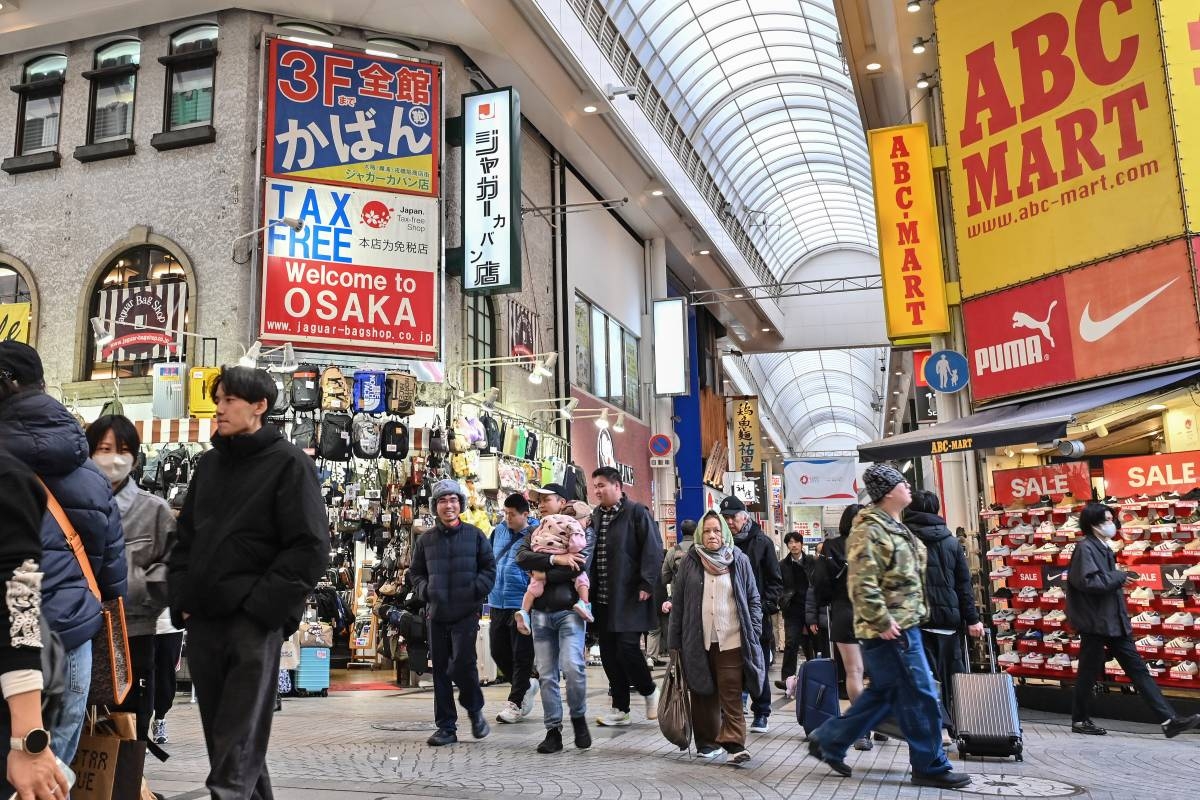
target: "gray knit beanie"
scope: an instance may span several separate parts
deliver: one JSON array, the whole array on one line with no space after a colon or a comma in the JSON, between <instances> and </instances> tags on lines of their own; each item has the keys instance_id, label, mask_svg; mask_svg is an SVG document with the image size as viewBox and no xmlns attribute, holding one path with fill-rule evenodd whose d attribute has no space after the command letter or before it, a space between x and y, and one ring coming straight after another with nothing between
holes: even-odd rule
<instances>
[{"instance_id":1,"label":"gray knit beanie","mask_svg":"<svg viewBox=\"0 0 1200 800\"><path fill-rule=\"evenodd\" d=\"M896 486L907 481L902 473L890 465L884 464L875 464L867 469L863 476L869 497L873 503L877 503Z\"/></svg>"},{"instance_id":2,"label":"gray knit beanie","mask_svg":"<svg viewBox=\"0 0 1200 800\"><path fill-rule=\"evenodd\" d=\"M454 479L443 479L434 485L431 498L431 502L435 507L439 498L449 495L457 495L460 501L460 507L464 512L467 507L467 500L459 482Z\"/></svg>"}]
</instances>

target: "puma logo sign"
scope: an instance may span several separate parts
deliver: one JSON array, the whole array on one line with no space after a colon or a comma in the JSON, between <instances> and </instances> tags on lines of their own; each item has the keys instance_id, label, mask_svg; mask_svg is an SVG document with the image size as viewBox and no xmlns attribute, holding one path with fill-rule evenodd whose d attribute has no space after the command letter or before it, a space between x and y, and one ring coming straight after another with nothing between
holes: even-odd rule
<instances>
[{"instance_id":1,"label":"puma logo sign","mask_svg":"<svg viewBox=\"0 0 1200 800\"><path fill-rule=\"evenodd\" d=\"M1024 312L1014 312L1012 319L1012 328L1024 328L1037 331L1048 340L1051 347L1057 346L1051 334L1049 323L1053 312L1057 305L1057 300L1053 300L1047 310L1045 320L1039 321Z\"/></svg>"}]
</instances>

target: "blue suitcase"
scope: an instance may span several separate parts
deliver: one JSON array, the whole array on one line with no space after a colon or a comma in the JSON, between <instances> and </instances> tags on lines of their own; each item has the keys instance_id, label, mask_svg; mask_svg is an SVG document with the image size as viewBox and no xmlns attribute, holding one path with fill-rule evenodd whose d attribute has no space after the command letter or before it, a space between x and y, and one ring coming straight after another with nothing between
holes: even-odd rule
<instances>
[{"instance_id":1,"label":"blue suitcase","mask_svg":"<svg viewBox=\"0 0 1200 800\"><path fill-rule=\"evenodd\" d=\"M840 716L840 708L838 692L838 675L835 660L827 658L819 658L804 662L798 672L796 695L796 709L797 719L807 735L829 720Z\"/></svg>"},{"instance_id":2,"label":"blue suitcase","mask_svg":"<svg viewBox=\"0 0 1200 800\"><path fill-rule=\"evenodd\" d=\"M330 648L322 647L302 647L300 651L300 663L296 671L294 686L296 690L309 694L318 694L324 697L328 695L328 691L330 675Z\"/></svg>"}]
</instances>

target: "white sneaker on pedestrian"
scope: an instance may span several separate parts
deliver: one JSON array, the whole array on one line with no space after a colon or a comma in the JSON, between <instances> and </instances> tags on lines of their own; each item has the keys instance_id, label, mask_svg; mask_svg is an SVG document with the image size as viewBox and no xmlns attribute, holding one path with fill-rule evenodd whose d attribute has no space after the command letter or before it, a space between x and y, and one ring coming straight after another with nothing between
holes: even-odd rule
<instances>
[{"instance_id":1,"label":"white sneaker on pedestrian","mask_svg":"<svg viewBox=\"0 0 1200 800\"><path fill-rule=\"evenodd\" d=\"M152 731L151 738L154 743L161 745L169 743L166 727L166 723L165 719L155 719L152 724Z\"/></svg>"},{"instance_id":2,"label":"white sneaker on pedestrian","mask_svg":"<svg viewBox=\"0 0 1200 800\"><path fill-rule=\"evenodd\" d=\"M501 723L512 724L522 722L523 716L521 707L510 701L505 703L505 707L496 717L497 721Z\"/></svg>"},{"instance_id":3,"label":"white sneaker on pedestrian","mask_svg":"<svg viewBox=\"0 0 1200 800\"><path fill-rule=\"evenodd\" d=\"M658 710L660 695L660 690L656 687L654 691L649 695L644 696L646 715L647 720L653 720L658 718Z\"/></svg>"},{"instance_id":4,"label":"white sneaker on pedestrian","mask_svg":"<svg viewBox=\"0 0 1200 800\"><path fill-rule=\"evenodd\" d=\"M597 718L597 724L601 726L612 727L629 726L632 722L629 712L623 712L616 709L611 709L610 712Z\"/></svg>"},{"instance_id":5,"label":"white sneaker on pedestrian","mask_svg":"<svg viewBox=\"0 0 1200 800\"><path fill-rule=\"evenodd\" d=\"M525 693L520 711L522 717L527 717L533 710L535 700L540 688L539 681L535 679L531 679L529 688Z\"/></svg>"}]
</instances>

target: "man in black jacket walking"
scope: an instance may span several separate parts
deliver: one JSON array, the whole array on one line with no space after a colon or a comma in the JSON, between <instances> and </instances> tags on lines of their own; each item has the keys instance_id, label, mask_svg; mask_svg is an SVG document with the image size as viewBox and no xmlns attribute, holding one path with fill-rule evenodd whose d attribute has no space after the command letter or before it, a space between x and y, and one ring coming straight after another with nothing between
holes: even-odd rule
<instances>
[{"instance_id":1,"label":"man in black jacket walking","mask_svg":"<svg viewBox=\"0 0 1200 800\"><path fill-rule=\"evenodd\" d=\"M213 448L200 459L179 517L177 542L169 559L169 592L172 623L187 630L189 666L196 690L210 766L207 787L215 800L269 800L273 796L266 763L277 685L282 637L297 630L305 601L329 563L329 537L325 509L312 460L262 420L276 400L277 386L265 371L242 367L225 367L210 388L217 407L217 434L212 438Z\"/></svg>"},{"instance_id":2,"label":"man in black jacket walking","mask_svg":"<svg viewBox=\"0 0 1200 800\"><path fill-rule=\"evenodd\" d=\"M417 597L426 603L428 618L428 636L434 686L436 732L426 741L432 747L457 743L457 714L454 703L453 685L458 684L460 702L469 714L473 738L482 739L491 732L483 713L484 699L479 684L476 651L481 606L493 587L496 577L496 565L491 543L480 529L461 520L460 515L466 504L466 497L457 480L445 479L435 484L431 497L436 517L435 527L418 538L414 546L409 571Z\"/></svg>"},{"instance_id":3,"label":"man in black jacket walking","mask_svg":"<svg viewBox=\"0 0 1200 800\"><path fill-rule=\"evenodd\" d=\"M810 573L812 568L808 558L803 552L803 536L795 531L786 534L784 541L788 554L779 562L783 587L779 602L780 609L784 619L785 644L780 677L775 688L786 689L786 679L796 675L799 651L803 650L806 660L814 657L808 629L807 605L810 592Z\"/></svg>"},{"instance_id":4,"label":"man in black jacket walking","mask_svg":"<svg viewBox=\"0 0 1200 800\"><path fill-rule=\"evenodd\" d=\"M936 494L923 490L912 491L912 501L903 514L903 524L927 546L925 589L928 617L921 627L923 648L934 676L941 684L943 723L953 732L953 674L967 671L961 644L962 629L974 637L980 637L985 632L975 604L970 573L963 547L939 514L940 502Z\"/></svg>"},{"instance_id":5,"label":"man in black jacket walking","mask_svg":"<svg viewBox=\"0 0 1200 800\"><path fill-rule=\"evenodd\" d=\"M752 692L751 708L754 718L749 730L753 732L764 733L769 731L768 719L771 713L771 684L769 674L775 651L775 639L771 616L779 611L778 602L784 586L775 546L749 514L743 502L734 495L721 500L720 513L726 520L734 537L734 543L750 560L761 600L763 619L761 641L766 667L763 682L756 695Z\"/></svg>"}]
</instances>

